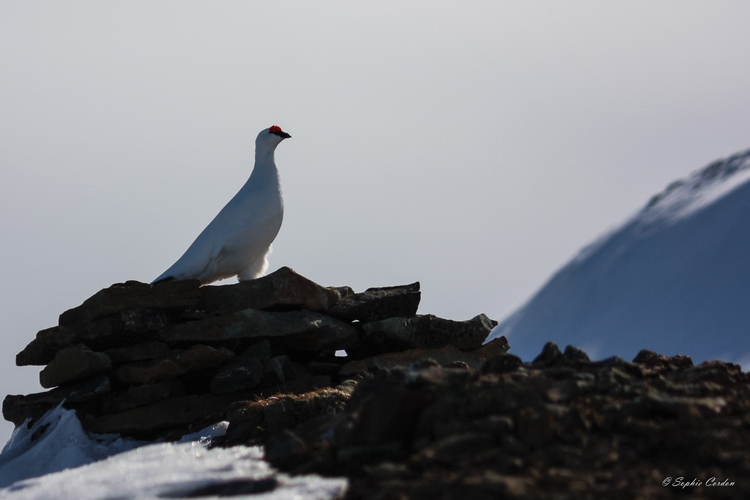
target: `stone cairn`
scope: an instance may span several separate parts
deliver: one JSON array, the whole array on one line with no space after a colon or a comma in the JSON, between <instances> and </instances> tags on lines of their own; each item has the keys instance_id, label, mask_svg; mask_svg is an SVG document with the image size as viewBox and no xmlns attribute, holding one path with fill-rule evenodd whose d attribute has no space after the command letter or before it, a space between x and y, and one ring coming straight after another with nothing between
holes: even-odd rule
<instances>
[{"instance_id":1,"label":"stone cairn","mask_svg":"<svg viewBox=\"0 0 750 500\"><path fill-rule=\"evenodd\" d=\"M103 289L77 307L62 313L57 326L42 331L16 358L17 365L46 365L40 374L41 385L50 391L26 395L8 395L3 404L3 417L17 425L33 422L58 405L75 410L85 430L97 433L115 433L142 439L175 439L228 417L232 407L280 395L296 395L338 386L348 396L359 378L371 371L409 365L429 358L441 364L460 362L479 369L486 360L509 350L504 337L482 345L496 323L483 314L464 322L416 314L420 298L419 284L372 289L356 294L348 287L322 287L285 267L265 277L232 285L202 287L196 280L168 281L153 285L130 281ZM335 356L342 349L348 356Z\"/></svg>"}]
</instances>

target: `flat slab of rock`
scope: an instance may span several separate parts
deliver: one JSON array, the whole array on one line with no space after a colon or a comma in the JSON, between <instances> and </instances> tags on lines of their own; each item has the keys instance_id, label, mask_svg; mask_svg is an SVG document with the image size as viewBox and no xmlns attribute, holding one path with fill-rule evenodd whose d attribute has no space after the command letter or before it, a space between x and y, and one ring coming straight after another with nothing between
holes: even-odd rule
<instances>
[{"instance_id":1,"label":"flat slab of rock","mask_svg":"<svg viewBox=\"0 0 750 500\"><path fill-rule=\"evenodd\" d=\"M111 359L104 353L91 351L83 344L79 344L58 351L55 357L40 373L40 384L45 388L51 388L66 383L86 379L98 373L109 371L112 367Z\"/></svg>"},{"instance_id":2,"label":"flat slab of rock","mask_svg":"<svg viewBox=\"0 0 750 500\"><path fill-rule=\"evenodd\" d=\"M92 418L80 418L85 431L97 433L116 433L136 437L148 437L158 432L203 420L218 421L225 413L229 404L243 398L233 395L191 395L165 399L150 405L136 408L112 415L107 414Z\"/></svg>"},{"instance_id":3,"label":"flat slab of rock","mask_svg":"<svg viewBox=\"0 0 750 500\"><path fill-rule=\"evenodd\" d=\"M53 360L55 355L59 350L81 342L80 338L75 331L58 327L52 327L39 331L36 335L35 339L30 342L23 350L16 355L16 366L39 365L45 365Z\"/></svg>"},{"instance_id":4,"label":"flat slab of rock","mask_svg":"<svg viewBox=\"0 0 750 500\"><path fill-rule=\"evenodd\" d=\"M115 372L118 381L127 384L137 384L161 382L167 381L189 372L219 366L236 356L231 350L222 347L216 348L204 345L196 345L184 351L174 351L166 358L143 363L136 362L120 366Z\"/></svg>"},{"instance_id":5,"label":"flat slab of rock","mask_svg":"<svg viewBox=\"0 0 750 500\"><path fill-rule=\"evenodd\" d=\"M375 355L385 352L401 351L407 349L435 349L451 345L463 351L468 351L480 348L492 329L498 323L482 314L466 321L456 321L445 319L432 315L421 315L410 318L403 318L395 317L362 325L363 336L359 345L348 353L357 358Z\"/></svg>"},{"instance_id":6,"label":"flat slab of rock","mask_svg":"<svg viewBox=\"0 0 750 500\"><path fill-rule=\"evenodd\" d=\"M106 352L113 364L120 365L125 363L153 359L167 356L171 352L168 346L165 342L151 341L119 348L109 349Z\"/></svg>"},{"instance_id":7,"label":"flat slab of rock","mask_svg":"<svg viewBox=\"0 0 750 500\"><path fill-rule=\"evenodd\" d=\"M84 381L59 387L50 391L25 395L8 395L3 402L3 417L17 426L22 424L28 417L35 421L47 412L64 401L68 403L80 403L107 394L111 389L110 379L102 375Z\"/></svg>"},{"instance_id":8,"label":"flat slab of rock","mask_svg":"<svg viewBox=\"0 0 750 500\"><path fill-rule=\"evenodd\" d=\"M416 282L408 285L389 287L371 288L361 293L352 294L341 298L328 312L332 316L348 321L358 321L364 323L376 321L394 317L411 317L415 316L421 299L420 284Z\"/></svg>"},{"instance_id":9,"label":"flat slab of rock","mask_svg":"<svg viewBox=\"0 0 750 500\"><path fill-rule=\"evenodd\" d=\"M282 344L284 348L311 351L325 351L345 349L357 341L357 331L353 326L325 315L309 311L270 312L252 309L247 309L230 315L171 325L158 334L158 339L167 342L216 342L241 339L271 339Z\"/></svg>"},{"instance_id":10,"label":"flat slab of rock","mask_svg":"<svg viewBox=\"0 0 750 500\"><path fill-rule=\"evenodd\" d=\"M79 325L53 327L38 332L35 339L26 346L16 357L17 366L34 365L44 365L50 362L59 350L82 342L92 349L99 351L116 348L143 341L151 340L156 333L167 325L169 321L164 311L143 308L125 310L113 315L98 319Z\"/></svg>"},{"instance_id":11,"label":"flat slab of rock","mask_svg":"<svg viewBox=\"0 0 750 500\"><path fill-rule=\"evenodd\" d=\"M185 388L179 381L173 380L173 381L133 386L122 392L118 393L111 393L103 396L101 406L103 413L113 414L123 412L135 408L149 405L170 397L181 396L185 396Z\"/></svg>"},{"instance_id":12,"label":"flat slab of rock","mask_svg":"<svg viewBox=\"0 0 750 500\"><path fill-rule=\"evenodd\" d=\"M225 315L247 309L304 309L312 311L326 311L338 301L339 295L335 290L323 287L298 274L288 267L284 267L264 277L231 285L215 286L206 286L200 289L201 297L197 307L217 315Z\"/></svg>"},{"instance_id":13,"label":"flat slab of rock","mask_svg":"<svg viewBox=\"0 0 750 500\"><path fill-rule=\"evenodd\" d=\"M470 368L479 369L489 359L505 353L510 349L506 338L502 336L489 342L477 350L466 352L461 351L452 344L438 349L415 349L394 353L383 354L364 360L352 361L343 366L339 374L343 376L352 376L358 374L362 375L374 369L385 369L399 367L407 367L415 363L431 359L442 365L448 365L455 362L465 362Z\"/></svg>"},{"instance_id":14,"label":"flat slab of rock","mask_svg":"<svg viewBox=\"0 0 750 500\"><path fill-rule=\"evenodd\" d=\"M145 308L185 308L193 306L198 303L200 296L199 288L201 283L197 280L175 280L152 285L135 281L115 284L98 292L79 306L64 312L59 317L59 326L68 326L84 323L130 309Z\"/></svg>"}]
</instances>

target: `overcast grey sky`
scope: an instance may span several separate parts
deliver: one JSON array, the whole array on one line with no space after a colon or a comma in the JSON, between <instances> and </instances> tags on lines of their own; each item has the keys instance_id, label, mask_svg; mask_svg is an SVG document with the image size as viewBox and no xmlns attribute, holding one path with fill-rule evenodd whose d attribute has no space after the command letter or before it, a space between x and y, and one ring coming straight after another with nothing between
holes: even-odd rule
<instances>
[{"instance_id":1,"label":"overcast grey sky","mask_svg":"<svg viewBox=\"0 0 750 500\"><path fill-rule=\"evenodd\" d=\"M276 150L286 205L285 219L270 259L270 270L286 265L324 285L349 285L357 289L422 281L422 312L464 320L483 312L500 321L519 306L580 248L630 215L667 184L719 158L750 147L750 2L740 1L307 2L75 1L0 1L0 252L4 282L0 292L0 394L38 392L38 368L15 368L14 357L40 329L55 325L59 314L110 284L127 280L150 281L171 265L251 174L255 135L275 123L294 136ZM13 426L1 424L0 439L5 442Z\"/></svg>"}]
</instances>

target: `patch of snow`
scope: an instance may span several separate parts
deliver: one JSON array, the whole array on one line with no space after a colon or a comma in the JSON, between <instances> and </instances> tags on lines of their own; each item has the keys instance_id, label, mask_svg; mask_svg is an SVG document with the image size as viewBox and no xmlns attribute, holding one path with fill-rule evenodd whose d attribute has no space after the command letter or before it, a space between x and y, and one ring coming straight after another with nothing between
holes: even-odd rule
<instances>
[{"instance_id":1,"label":"patch of snow","mask_svg":"<svg viewBox=\"0 0 750 500\"><path fill-rule=\"evenodd\" d=\"M73 411L57 407L29 428L22 424L16 429L0 455L0 494L1 500L40 500L61 499L92 500L109 499L114 500L180 498L199 492L202 497L218 495L222 488L236 489L230 494L232 498L251 498L255 500L327 500L343 498L348 485L346 478L334 479L312 475L291 477L277 472L263 459L263 450L259 447L208 448L211 438L224 434L228 424L224 422L183 438L180 442L150 444L113 435L93 435L85 432Z\"/></svg>"},{"instance_id":2,"label":"patch of snow","mask_svg":"<svg viewBox=\"0 0 750 500\"><path fill-rule=\"evenodd\" d=\"M46 414L28 429L26 425L21 425L16 428L0 454L0 487L6 486L16 481L80 466L141 446L145 442L123 439L116 435L93 435L85 433L74 411L64 409L61 405Z\"/></svg>"},{"instance_id":3,"label":"patch of snow","mask_svg":"<svg viewBox=\"0 0 750 500\"><path fill-rule=\"evenodd\" d=\"M639 221L643 224L651 224L661 221L672 223L689 216L718 200L746 182L750 179L750 151L734 155L727 159L715 162L701 170L693 173L688 179L674 182L661 193L654 196L638 216Z\"/></svg>"}]
</instances>

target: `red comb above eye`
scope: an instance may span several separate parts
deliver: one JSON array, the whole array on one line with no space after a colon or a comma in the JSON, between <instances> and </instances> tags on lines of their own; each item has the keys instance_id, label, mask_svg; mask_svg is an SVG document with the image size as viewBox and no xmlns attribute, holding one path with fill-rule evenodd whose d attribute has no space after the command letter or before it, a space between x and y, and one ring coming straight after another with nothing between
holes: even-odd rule
<instances>
[{"instance_id":1,"label":"red comb above eye","mask_svg":"<svg viewBox=\"0 0 750 500\"><path fill-rule=\"evenodd\" d=\"M278 126L275 126L275 125L270 127L269 132L279 132L283 130Z\"/></svg>"}]
</instances>

